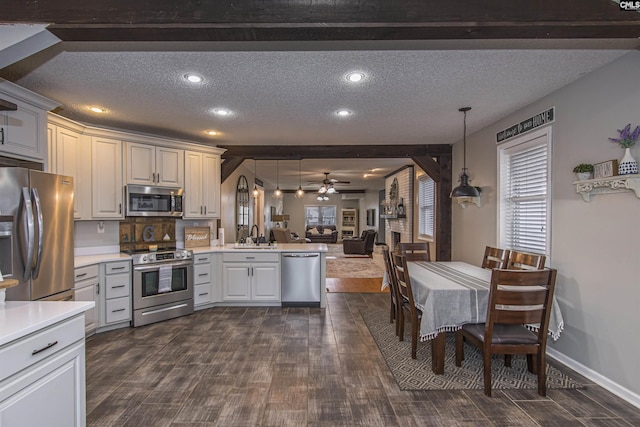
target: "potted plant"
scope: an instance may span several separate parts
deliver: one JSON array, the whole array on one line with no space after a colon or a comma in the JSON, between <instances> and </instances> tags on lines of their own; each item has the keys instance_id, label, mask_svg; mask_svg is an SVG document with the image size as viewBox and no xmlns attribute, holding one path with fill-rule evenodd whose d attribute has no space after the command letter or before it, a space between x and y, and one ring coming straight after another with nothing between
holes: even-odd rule
<instances>
[{"instance_id":1,"label":"potted plant","mask_svg":"<svg viewBox=\"0 0 640 427\"><path fill-rule=\"evenodd\" d=\"M592 179L594 170L594 166L592 164L582 163L573 168L573 171L576 175L578 180L585 180Z\"/></svg>"}]
</instances>

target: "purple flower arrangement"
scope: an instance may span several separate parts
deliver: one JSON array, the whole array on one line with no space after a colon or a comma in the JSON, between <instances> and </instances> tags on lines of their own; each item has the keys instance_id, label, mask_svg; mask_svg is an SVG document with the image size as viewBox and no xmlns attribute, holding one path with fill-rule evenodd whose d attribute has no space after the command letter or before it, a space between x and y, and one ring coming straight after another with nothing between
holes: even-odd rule
<instances>
[{"instance_id":1,"label":"purple flower arrangement","mask_svg":"<svg viewBox=\"0 0 640 427\"><path fill-rule=\"evenodd\" d=\"M622 148L628 148L634 145L636 140L640 137L640 126L637 126L633 132L631 130L631 124L627 124L622 130L618 130L619 138L609 138L610 141L614 142L619 143Z\"/></svg>"}]
</instances>

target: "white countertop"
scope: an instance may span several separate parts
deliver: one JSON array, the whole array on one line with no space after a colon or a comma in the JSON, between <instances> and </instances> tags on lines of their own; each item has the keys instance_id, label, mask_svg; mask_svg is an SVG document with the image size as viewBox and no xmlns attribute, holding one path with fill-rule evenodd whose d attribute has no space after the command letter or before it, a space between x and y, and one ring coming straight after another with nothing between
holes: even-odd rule
<instances>
[{"instance_id":1,"label":"white countertop","mask_svg":"<svg viewBox=\"0 0 640 427\"><path fill-rule=\"evenodd\" d=\"M54 301L8 301L0 305L0 346L52 325L59 322L79 314L94 307L95 303L92 301L76 301L72 302Z\"/></svg>"},{"instance_id":2,"label":"white countertop","mask_svg":"<svg viewBox=\"0 0 640 427\"><path fill-rule=\"evenodd\" d=\"M234 244L227 244L224 246L207 246L190 248L194 254L203 253L226 252L249 252L253 251L260 252L274 252L278 253L287 252L319 252L321 253L329 251L327 245L323 243L279 243L276 248L262 244L257 247L247 247L245 246L240 249L236 248ZM79 255L74 257L74 267L77 268L99 263L132 259L130 255L118 252L110 253L86 255ZM268 249L263 248L268 247Z\"/></svg>"},{"instance_id":3,"label":"white countertop","mask_svg":"<svg viewBox=\"0 0 640 427\"><path fill-rule=\"evenodd\" d=\"M262 244L257 247L243 246L240 248L236 248L234 244L225 244L225 246L211 246L190 248L194 254L212 252L249 252L253 251L260 252L275 252L279 253L286 252L327 252L328 248L326 244L322 243L278 243L277 248L267 246L266 244Z\"/></svg>"},{"instance_id":4,"label":"white countertop","mask_svg":"<svg viewBox=\"0 0 640 427\"><path fill-rule=\"evenodd\" d=\"M117 253L110 253L91 255L83 255L74 257L74 267L76 268L94 264L98 264L103 262L107 262L125 260L129 260L132 258L128 255L123 253L115 252Z\"/></svg>"}]
</instances>

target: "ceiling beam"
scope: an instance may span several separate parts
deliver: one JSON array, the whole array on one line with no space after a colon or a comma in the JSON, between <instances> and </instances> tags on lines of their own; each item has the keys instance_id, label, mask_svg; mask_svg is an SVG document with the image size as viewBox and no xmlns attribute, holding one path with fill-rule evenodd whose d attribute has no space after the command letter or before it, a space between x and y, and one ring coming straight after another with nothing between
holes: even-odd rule
<instances>
[{"instance_id":1,"label":"ceiling beam","mask_svg":"<svg viewBox=\"0 0 640 427\"><path fill-rule=\"evenodd\" d=\"M286 160L309 159L340 158L404 158L446 155L451 155L452 149L450 145L442 144L416 144L414 145L300 145L295 146L249 145L233 145L227 146L221 145L220 148L226 149L221 158L241 156L261 160Z\"/></svg>"},{"instance_id":2,"label":"ceiling beam","mask_svg":"<svg viewBox=\"0 0 640 427\"><path fill-rule=\"evenodd\" d=\"M640 18L638 12L622 11L617 3L611 0L502 0L455 2L448 0L398 0L362 0L355 2L329 2L322 0L289 0L285 2L267 2L263 0L192 2L133 0L118 2L99 0L60 0L53 2L14 0L3 0L2 22L32 22L51 23L49 30L63 41L267 41L378 40L511 39L606 38L637 38L640 34Z\"/></svg>"}]
</instances>

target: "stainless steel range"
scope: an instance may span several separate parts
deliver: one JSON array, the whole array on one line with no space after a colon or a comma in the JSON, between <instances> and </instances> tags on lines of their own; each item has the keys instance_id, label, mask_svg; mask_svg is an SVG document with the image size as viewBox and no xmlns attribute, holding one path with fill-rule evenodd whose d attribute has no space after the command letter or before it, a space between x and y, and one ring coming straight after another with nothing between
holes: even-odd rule
<instances>
[{"instance_id":1,"label":"stainless steel range","mask_svg":"<svg viewBox=\"0 0 640 427\"><path fill-rule=\"evenodd\" d=\"M194 293L193 276L193 254L191 250L174 249L169 251L136 253L132 254L133 274L133 326L136 327L169 319L193 313L193 297Z\"/></svg>"}]
</instances>

